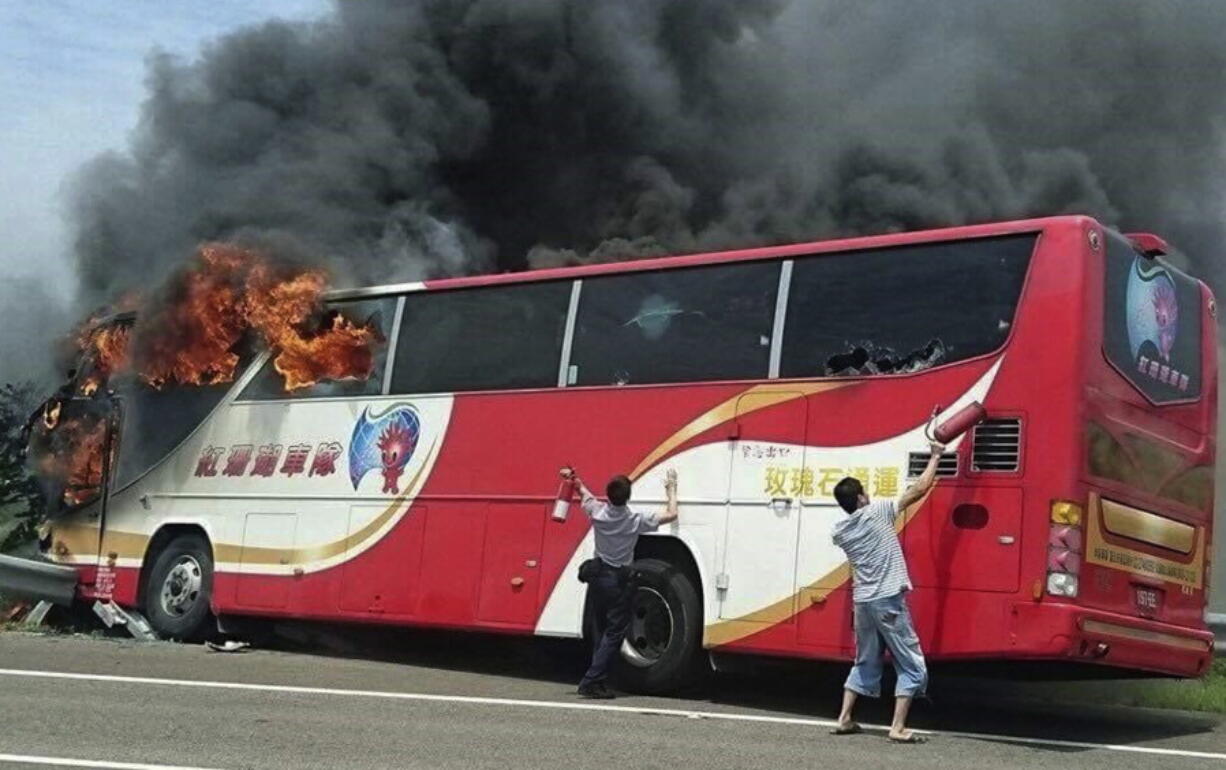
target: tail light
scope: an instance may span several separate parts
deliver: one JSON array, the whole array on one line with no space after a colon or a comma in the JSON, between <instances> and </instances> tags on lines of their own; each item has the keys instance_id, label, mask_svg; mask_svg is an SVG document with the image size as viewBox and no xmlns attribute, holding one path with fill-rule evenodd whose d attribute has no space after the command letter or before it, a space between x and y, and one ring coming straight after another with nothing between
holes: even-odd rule
<instances>
[{"instance_id":1,"label":"tail light","mask_svg":"<svg viewBox=\"0 0 1226 770\"><path fill-rule=\"evenodd\" d=\"M1054 501L1051 507L1047 560L1047 591L1049 595L1073 598L1078 596L1080 570L1084 548L1084 540L1082 526L1084 511L1081 505L1067 501Z\"/></svg>"}]
</instances>

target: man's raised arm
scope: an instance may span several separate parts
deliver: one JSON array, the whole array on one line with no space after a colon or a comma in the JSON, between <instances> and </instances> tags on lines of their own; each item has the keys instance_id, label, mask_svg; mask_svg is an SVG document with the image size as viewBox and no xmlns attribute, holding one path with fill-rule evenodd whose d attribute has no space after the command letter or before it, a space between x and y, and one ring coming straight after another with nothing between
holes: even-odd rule
<instances>
[{"instance_id":1,"label":"man's raised arm","mask_svg":"<svg viewBox=\"0 0 1226 770\"><path fill-rule=\"evenodd\" d=\"M936 481L936 475L940 460L945 447L942 443L930 441L930 458L924 470L914 483L905 489L898 502L898 515L909 507L923 498L934 485Z\"/></svg>"},{"instance_id":2,"label":"man's raised arm","mask_svg":"<svg viewBox=\"0 0 1226 770\"><path fill-rule=\"evenodd\" d=\"M677 476L676 471L670 468L666 473L666 477L664 483L667 501L665 513L657 515L657 522L662 525L670 523L677 520L679 515L677 497Z\"/></svg>"},{"instance_id":3,"label":"man's raised arm","mask_svg":"<svg viewBox=\"0 0 1226 770\"><path fill-rule=\"evenodd\" d=\"M599 509L600 503L572 468L566 467L560 470L563 478L573 480L577 487L581 498L581 507L584 512L591 516Z\"/></svg>"}]
</instances>

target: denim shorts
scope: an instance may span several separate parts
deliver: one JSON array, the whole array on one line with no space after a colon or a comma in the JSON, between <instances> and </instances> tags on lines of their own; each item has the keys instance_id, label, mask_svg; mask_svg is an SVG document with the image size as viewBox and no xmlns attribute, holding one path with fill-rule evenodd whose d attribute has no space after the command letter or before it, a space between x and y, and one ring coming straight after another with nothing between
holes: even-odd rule
<instances>
[{"instance_id":1,"label":"denim shorts","mask_svg":"<svg viewBox=\"0 0 1226 770\"><path fill-rule=\"evenodd\" d=\"M913 697L925 694L927 682L927 668L904 593L893 596L855 604L854 620L856 641L856 656L854 665L844 687L866 697L879 697L884 664L884 650L889 649L897 676L895 695Z\"/></svg>"}]
</instances>

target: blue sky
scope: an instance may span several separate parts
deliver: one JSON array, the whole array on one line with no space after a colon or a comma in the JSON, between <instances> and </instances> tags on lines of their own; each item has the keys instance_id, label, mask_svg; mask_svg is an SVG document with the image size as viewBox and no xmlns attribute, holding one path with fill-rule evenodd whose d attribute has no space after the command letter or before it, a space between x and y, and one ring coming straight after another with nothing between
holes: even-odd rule
<instances>
[{"instance_id":1,"label":"blue sky","mask_svg":"<svg viewBox=\"0 0 1226 770\"><path fill-rule=\"evenodd\" d=\"M37 274L47 277L66 294L71 290L70 235L63 223L60 191L65 180L83 163L105 150L122 150L138 119L143 93L145 56L156 48L190 59L195 57L203 44L235 28L272 18L313 19L329 13L329 0L0 0L0 244L0 279Z\"/></svg>"}]
</instances>

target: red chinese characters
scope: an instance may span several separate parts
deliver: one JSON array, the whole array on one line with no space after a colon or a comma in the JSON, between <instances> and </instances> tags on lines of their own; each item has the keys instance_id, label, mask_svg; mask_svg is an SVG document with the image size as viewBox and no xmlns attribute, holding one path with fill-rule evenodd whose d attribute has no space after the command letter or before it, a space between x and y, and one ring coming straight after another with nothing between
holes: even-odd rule
<instances>
[{"instance_id":1,"label":"red chinese characters","mask_svg":"<svg viewBox=\"0 0 1226 770\"><path fill-rule=\"evenodd\" d=\"M253 466L250 475L269 478L274 475L283 447L279 444L269 444L260 446Z\"/></svg>"},{"instance_id":2,"label":"red chinese characters","mask_svg":"<svg viewBox=\"0 0 1226 770\"><path fill-rule=\"evenodd\" d=\"M233 477L242 476L246 474L247 468L251 461L253 452L253 446L249 444L243 444L232 447L221 475Z\"/></svg>"},{"instance_id":3,"label":"red chinese characters","mask_svg":"<svg viewBox=\"0 0 1226 770\"><path fill-rule=\"evenodd\" d=\"M194 475L197 477L213 477L217 475L217 466L218 462L225 451L224 447L207 446L202 452L197 464Z\"/></svg>"},{"instance_id":4,"label":"red chinese characters","mask_svg":"<svg viewBox=\"0 0 1226 770\"><path fill-rule=\"evenodd\" d=\"M296 444L288 447L284 461L280 470L280 473L290 477L306 471L306 466L312 447L308 444Z\"/></svg>"},{"instance_id":5,"label":"red chinese characters","mask_svg":"<svg viewBox=\"0 0 1226 770\"><path fill-rule=\"evenodd\" d=\"M318 445L308 476L327 476L336 472L336 461L342 451L342 445L337 442L325 442Z\"/></svg>"},{"instance_id":6,"label":"red chinese characters","mask_svg":"<svg viewBox=\"0 0 1226 770\"><path fill-rule=\"evenodd\" d=\"M232 445L228 450L223 446L208 446L203 449L193 474L197 477L248 477L271 478L278 473L290 478L303 474L308 477L323 477L335 475L338 471L337 463L344 451L344 446L338 441L322 441L316 447L309 443L298 443L287 446L276 443L258 445L246 443Z\"/></svg>"}]
</instances>

